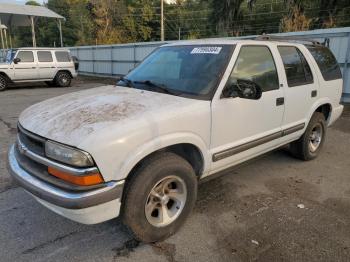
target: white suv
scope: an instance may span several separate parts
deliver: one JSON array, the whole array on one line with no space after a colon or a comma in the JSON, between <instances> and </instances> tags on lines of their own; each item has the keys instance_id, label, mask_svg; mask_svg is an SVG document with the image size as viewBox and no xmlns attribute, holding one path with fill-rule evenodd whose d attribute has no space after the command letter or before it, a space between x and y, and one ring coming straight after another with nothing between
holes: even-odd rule
<instances>
[{"instance_id":1,"label":"white suv","mask_svg":"<svg viewBox=\"0 0 350 262\"><path fill-rule=\"evenodd\" d=\"M41 203L58 214L79 222L89 224L99 223L120 216L139 240L147 242L162 240L175 232L189 215L196 201L198 181L206 177L289 143L293 154L302 160L312 160L319 154L324 143L327 129L342 113L343 106L339 104L342 91L342 77L338 64L329 49L317 43L303 44L276 40L255 41L213 40L180 42L163 46L151 54L136 68L118 82L116 86L107 86L69 94L48 100L32 106L23 112L19 117L17 143L9 150L9 167L14 178Z\"/></svg>"},{"instance_id":2,"label":"white suv","mask_svg":"<svg viewBox=\"0 0 350 262\"><path fill-rule=\"evenodd\" d=\"M35 82L40 81L46 82L49 86L68 87L71 83L71 79L77 76L77 72L76 72L78 64L74 62L70 54L69 50L60 48L22 48L18 49L12 49L8 51L4 62L0 63L0 92L6 89L9 83Z\"/></svg>"}]
</instances>

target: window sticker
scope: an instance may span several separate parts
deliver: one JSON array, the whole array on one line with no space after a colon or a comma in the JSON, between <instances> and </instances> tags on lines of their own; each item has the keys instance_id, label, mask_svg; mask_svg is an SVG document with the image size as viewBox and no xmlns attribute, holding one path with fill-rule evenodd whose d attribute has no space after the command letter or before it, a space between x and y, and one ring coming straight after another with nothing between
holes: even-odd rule
<instances>
[{"instance_id":1,"label":"window sticker","mask_svg":"<svg viewBox=\"0 0 350 262\"><path fill-rule=\"evenodd\" d=\"M222 49L222 47L198 47L194 48L191 52L191 54L214 54L216 55L220 53Z\"/></svg>"}]
</instances>

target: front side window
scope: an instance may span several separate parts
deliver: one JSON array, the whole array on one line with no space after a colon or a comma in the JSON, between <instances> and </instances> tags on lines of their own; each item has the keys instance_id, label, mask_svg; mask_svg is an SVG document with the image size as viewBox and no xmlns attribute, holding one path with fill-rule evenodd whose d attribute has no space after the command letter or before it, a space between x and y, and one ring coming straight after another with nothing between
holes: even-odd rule
<instances>
[{"instance_id":1,"label":"front side window","mask_svg":"<svg viewBox=\"0 0 350 262\"><path fill-rule=\"evenodd\" d=\"M57 62L70 62L71 60L69 53L70 52L64 51L56 51L55 54Z\"/></svg>"},{"instance_id":2,"label":"front side window","mask_svg":"<svg viewBox=\"0 0 350 262\"><path fill-rule=\"evenodd\" d=\"M265 46L243 46L240 51L236 63L232 72L229 79L229 85L236 85L240 81L249 81L253 82L260 87L263 92L279 89L279 82L278 75L274 60L269 48Z\"/></svg>"},{"instance_id":3,"label":"front side window","mask_svg":"<svg viewBox=\"0 0 350 262\"><path fill-rule=\"evenodd\" d=\"M19 51L17 57L18 58L20 59L20 62L34 62L34 58L33 53L32 51Z\"/></svg>"},{"instance_id":4,"label":"front side window","mask_svg":"<svg viewBox=\"0 0 350 262\"><path fill-rule=\"evenodd\" d=\"M53 61L51 52L49 51L38 51L37 53L38 57L38 61L41 62L51 62Z\"/></svg>"},{"instance_id":5,"label":"front side window","mask_svg":"<svg viewBox=\"0 0 350 262\"><path fill-rule=\"evenodd\" d=\"M288 86L292 87L309 84L313 82L313 78L312 73L310 67L302 53L294 46L279 46L278 49L282 58L287 78Z\"/></svg>"},{"instance_id":6,"label":"front side window","mask_svg":"<svg viewBox=\"0 0 350 262\"><path fill-rule=\"evenodd\" d=\"M341 71L336 59L331 51L327 48L323 46L306 46L316 61L319 67L325 81L329 81L339 79L343 78L342 77Z\"/></svg>"},{"instance_id":7,"label":"front side window","mask_svg":"<svg viewBox=\"0 0 350 262\"><path fill-rule=\"evenodd\" d=\"M149 56L137 67L132 71L122 80L118 82L118 85L125 86L131 86L135 88L159 92L169 93L174 95L185 96L207 100L211 99L232 55L234 45L190 45L186 46L171 46L161 47Z\"/></svg>"},{"instance_id":8,"label":"front side window","mask_svg":"<svg viewBox=\"0 0 350 262\"><path fill-rule=\"evenodd\" d=\"M5 62L7 63L11 63L13 60L17 51L18 50L12 49L8 50L8 51L6 55L6 59Z\"/></svg>"}]
</instances>

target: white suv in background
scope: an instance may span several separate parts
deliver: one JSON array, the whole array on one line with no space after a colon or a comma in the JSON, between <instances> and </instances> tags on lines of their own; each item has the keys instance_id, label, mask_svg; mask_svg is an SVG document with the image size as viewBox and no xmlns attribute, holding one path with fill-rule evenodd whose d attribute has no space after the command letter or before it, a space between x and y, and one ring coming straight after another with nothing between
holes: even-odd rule
<instances>
[{"instance_id":1,"label":"white suv in background","mask_svg":"<svg viewBox=\"0 0 350 262\"><path fill-rule=\"evenodd\" d=\"M77 76L77 72L78 64L74 62L69 50L58 48L22 48L18 49L12 49L8 51L4 62L0 63L0 92L6 89L10 83L35 82L42 81L46 82L49 86L68 87L71 83L71 79Z\"/></svg>"},{"instance_id":2,"label":"white suv in background","mask_svg":"<svg viewBox=\"0 0 350 262\"><path fill-rule=\"evenodd\" d=\"M100 223L120 215L138 239L147 242L159 241L176 232L190 213L196 201L198 181L279 147L289 144L293 155L303 160L312 160L318 156L325 141L327 129L342 113L343 107L340 103L343 81L338 63L329 49L317 43L297 43L281 39L277 41L264 37L265 41L208 40L179 42L163 46L151 54L137 67L113 86L100 87L56 97L32 106L24 111L19 117L17 142L9 151L9 167L14 178L42 204L59 214L76 221L88 224Z\"/></svg>"}]
</instances>

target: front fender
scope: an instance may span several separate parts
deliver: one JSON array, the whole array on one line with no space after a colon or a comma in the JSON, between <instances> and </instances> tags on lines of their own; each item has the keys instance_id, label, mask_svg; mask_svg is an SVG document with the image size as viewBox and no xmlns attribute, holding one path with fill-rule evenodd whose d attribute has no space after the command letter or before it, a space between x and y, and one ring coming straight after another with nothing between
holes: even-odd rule
<instances>
[{"instance_id":1,"label":"front fender","mask_svg":"<svg viewBox=\"0 0 350 262\"><path fill-rule=\"evenodd\" d=\"M210 165L211 161L208 149L205 143L198 135L191 133L173 133L175 134L170 134L159 137L146 143L132 151L128 155L120 169L117 175L119 179L125 179L134 167L143 159L149 155L157 151L170 146L180 144L190 144L195 146L201 153L204 165L203 170L204 175L210 169Z\"/></svg>"}]
</instances>

